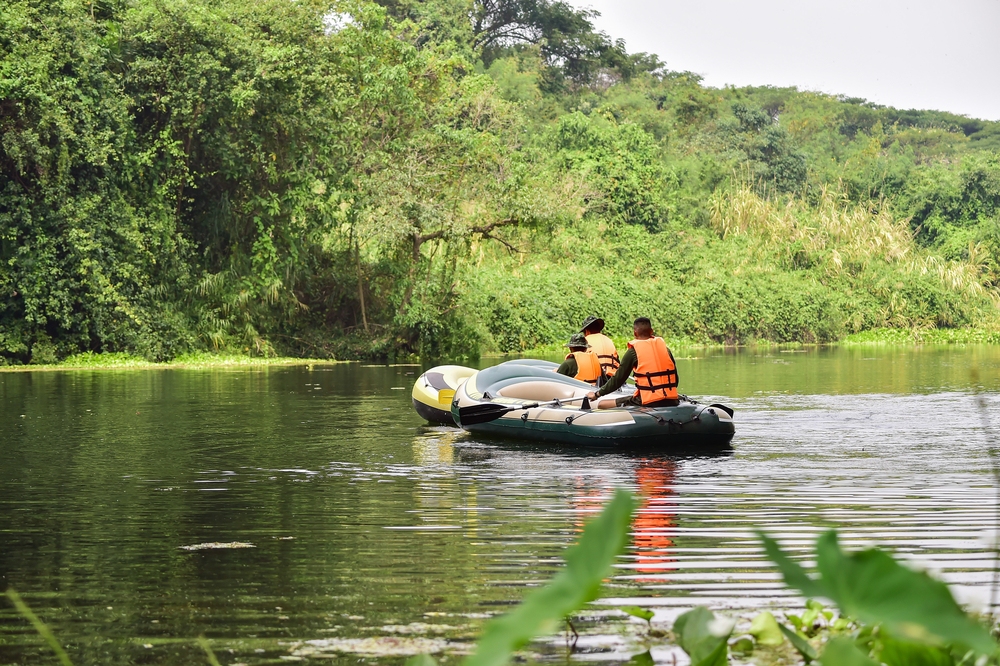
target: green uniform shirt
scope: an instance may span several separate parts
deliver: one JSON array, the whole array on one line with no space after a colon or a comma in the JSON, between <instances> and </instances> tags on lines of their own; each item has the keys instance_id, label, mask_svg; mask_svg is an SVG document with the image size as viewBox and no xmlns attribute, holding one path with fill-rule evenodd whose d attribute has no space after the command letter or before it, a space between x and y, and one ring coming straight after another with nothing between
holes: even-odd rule
<instances>
[{"instance_id":1,"label":"green uniform shirt","mask_svg":"<svg viewBox=\"0 0 1000 666\"><path fill-rule=\"evenodd\" d=\"M563 375L573 378L579 373L579 367L575 357L571 354L557 369L556 372ZM606 375L602 368L601 373L601 379L602 381L606 379Z\"/></svg>"},{"instance_id":2,"label":"green uniform shirt","mask_svg":"<svg viewBox=\"0 0 1000 666\"><path fill-rule=\"evenodd\" d=\"M563 361L563 363L557 368L556 372L559 374L574 378L579 372L578 364L574 356L571 355L570 357Z\"/></svg>"}]
</instances>

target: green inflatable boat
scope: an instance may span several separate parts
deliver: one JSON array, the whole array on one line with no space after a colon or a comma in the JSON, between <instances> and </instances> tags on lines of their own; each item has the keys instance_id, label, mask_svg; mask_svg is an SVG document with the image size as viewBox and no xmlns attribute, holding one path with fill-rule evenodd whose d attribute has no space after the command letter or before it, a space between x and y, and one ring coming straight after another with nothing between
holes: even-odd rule
<instances>
[{"instance_id":1,"label":"green inflatable boat","mask_svg":"<svg viewBox=\"0 0 1000 666\"><path fill-rule=\"evenodd\" d=\"M656 408L640 407L619 407L595 410L585 398L593 386L553 372L558 364L536 360L515 360L479 371L459 366L442 366L429 370L417 379L412 394L414 406L419 415L431 422L457 425L473 433L543 443L595 447L652 447L660 449L713 448L729 446L735 432L732 409L720 404L705 405L684 397L677 406ZM602 405L612 398L631 395L635 390L626 385L621 392L602 397Z\"/></svg>"}]
</instances>

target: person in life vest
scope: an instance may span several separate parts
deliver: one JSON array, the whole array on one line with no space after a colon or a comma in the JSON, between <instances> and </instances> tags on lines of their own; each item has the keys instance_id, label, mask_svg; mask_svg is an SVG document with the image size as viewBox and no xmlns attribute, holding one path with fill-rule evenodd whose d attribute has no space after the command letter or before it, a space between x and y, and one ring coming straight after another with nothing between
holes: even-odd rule
<instances>
[{"instance_id":1,"label":"person in life vest","mask_svg":"<svg viewBox=\"0 0 1000 666\"><path fill-rule=\"evenodd\" d=\"M576 333L570 339L566 346L569 347L570 352L564 361L555 371L560 374L584 381L596 386L603 384L606 378L597 356L593 351L589 351L586 339L581 333Z\"/></svg>"},{"instance_id":2,"label":"person in life vest","mask_svg":"<svg viewBox=\"0 0 1000 666\"><path fill-rule=\"evenodd\" d=\"M598 391L589 393L587 397L593 400L612 392L624 385L630 374L634 374L637 391L631 396L615 399L614 406L622 406L627 405L649 407L675 406L679 403L678 384L678 376L674 359L663 339L656 336L648 318L640 317L634 321L634 339L628 343L628 349L622 357L618 371ZM599 408L611 407L610 400L599 404Z\"/></svg>"},{"instance_id":3,"label":"person in life vest","mask_svg":"<svg viewBox=\"0 0 1000 666\"><path fill-rule=\"evenodd\" d=\"M595 316L589 316L584 320L581 330L592 350L597 354L604 372L610 377L618 370L620 363L619 355L613 341L607 336L602 333L605 326L604 320Z\"/></svg>"}]
</instances>

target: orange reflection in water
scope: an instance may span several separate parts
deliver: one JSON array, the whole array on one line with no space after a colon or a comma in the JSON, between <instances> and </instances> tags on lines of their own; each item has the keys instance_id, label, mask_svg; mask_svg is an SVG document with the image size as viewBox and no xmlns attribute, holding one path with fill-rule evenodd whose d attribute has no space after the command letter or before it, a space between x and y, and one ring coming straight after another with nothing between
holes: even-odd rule
<instances>
[{"instance_id":1,"label":"orange reflection in water","mask_svg":"<svg viewBox=\"0 0 1000 666\"><path fill-rule=\"evenodd\" d=\"M663 572L667 563L674 560L669 556L673 543L671 532L676 523L672 503L673 490L672 485L676 476L676 463L671 460L660 460L642 459L636 470L636 481L641 494L641 504L633 525L636 561L635 568L640 572L652 573Z\"/></svg>"},{"instance_id":2,"label":"orange reflection in water","mask_svg":"<svg viewBox=\"0 0 1000 666\"><path fill-rule=\"evenodd\" d=\"M635 471L635 477L640 496L640 505L632 526L635 557L635 568L642 573L662 573L674 559L669 555L674 543L670 532L676 523L672 500L673 492L672 486L676 477L676 464L673 460L639 459ZM576 489L572 500L576 513L575 527L577 532L582 531L584 523L598 514L608 500L607 487L602 485L589 485L584 477L578 477L575 481Z\"/></svg>"}]
</instances>

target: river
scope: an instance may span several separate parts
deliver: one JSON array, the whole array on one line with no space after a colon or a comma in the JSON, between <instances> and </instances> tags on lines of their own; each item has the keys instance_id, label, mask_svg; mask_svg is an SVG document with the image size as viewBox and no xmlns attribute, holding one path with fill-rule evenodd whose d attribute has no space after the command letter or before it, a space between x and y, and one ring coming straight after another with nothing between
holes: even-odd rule
<instances>
[{"instance_id":1,"label":"river","mask_svg":"<svg viewBox=\"0 0 1000 666\"><path fill-rule=\"evenodd\" d=\"M962 602L983 610L990 594L995 496L985 423L1000 413L1000 346L936 348L823 348L803 350L688 350L678 356L682 392L735 407L737 428L732 451L717 455L676 457L667 452L605 453L480 441L456 429L426 426L412 411L408 392L421 367L348 364L240 369L0 373L0 588L14 588L47 624L76 663L208 664L196 637L205 635L223 664L264 664L326 657L337 663L401 663L401 657L378 656L417 650L459 652L473 642L486 616L501 612L558 569L560 553L617 485L640 490L644 497L631 543L600 600L578 619L584 635L572 660L623 663L640 650L631 638L638 623L613 610L617 603L648 605L663 623L699 603L746 620L759 608L800 608L803 600L784 588L775 569L763 559L753 529L764 529L793 551L807 551L822 530L837 526L847 547L878 543L946 579ZM54 664L53 655L27 621L0 598L0 664ZM564 638L555 635L531 646L539 657L565 660ZM677 650L664 644L651 651L657 662L672 663Z\"/></svg>"}]
</instances>

